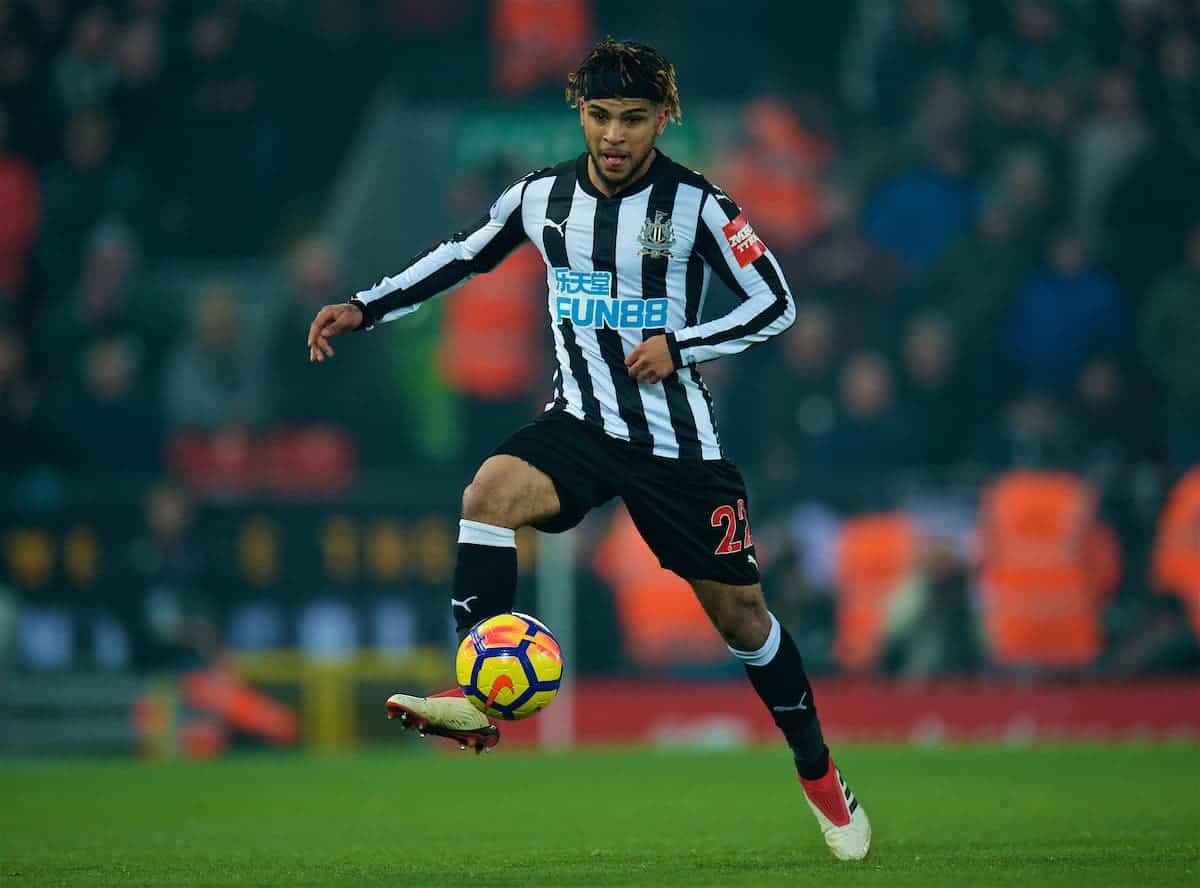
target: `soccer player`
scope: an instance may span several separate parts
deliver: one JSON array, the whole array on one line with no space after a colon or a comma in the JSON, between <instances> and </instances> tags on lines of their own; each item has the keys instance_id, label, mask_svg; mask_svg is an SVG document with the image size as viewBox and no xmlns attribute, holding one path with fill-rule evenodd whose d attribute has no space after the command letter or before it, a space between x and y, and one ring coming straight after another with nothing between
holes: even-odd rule
<instances>
[{"instance_id":1,"label":"soccer player","mask_svg":"<svg viewBox=\"0 0 1200 888\"><path fill-rule=\"evenodd\" d=\"M528 174L504 191L483 218L346 303L322 307L311 326L307 342L311 362L333 357L331 338L400 317L477 273L487 272L528 239L546 262L549 312L557 362L553 397L541 415L496 447L464 491L451 601L460 638L483 619L512 609L517 581L515 530L528 525L549 533L565 532L599 504L619 496L660 564L687 580L791 747L805 796L835 857L862 860L871 844L869 819L829 756L800 654L791 636L765 606L749 523L748 498L741 474L723 453L699 364L738 353L788 328L795 315L794 304L778 264L733 200L699 174L677 164L656 148L656 140L681 113L674 67L651 46L608 39L595 47L568 80L567 99L579 112L586 150L577 158ZM426 698L397 693L387 701L389 715L420 731L448 737L481 751L496 744L500 731L462 696L453 692ZM714 273L740 300L732 311L702 323L706 287Z\"/></svg>"}]
</instances>

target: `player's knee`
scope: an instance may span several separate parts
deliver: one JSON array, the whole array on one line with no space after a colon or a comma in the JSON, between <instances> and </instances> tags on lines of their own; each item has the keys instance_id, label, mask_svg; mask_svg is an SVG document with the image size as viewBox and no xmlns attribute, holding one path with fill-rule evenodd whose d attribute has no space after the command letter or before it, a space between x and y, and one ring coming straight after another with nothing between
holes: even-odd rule
<instances>
[{"instance_id":1,"label":"player's knee","mask_svg":"<svg viewBox=\"0 0 1200 888\"><path fill-rule=\"evenodd\" d=\"M500 467L485 463L476 474L473 480L464 490L462 500L462 517L469 520L502 526L513 526L512 521L517 499L517 489L509 475Z\"/></svg>"},{"instance_id":2,"label":"player's knee","mask_svg":"<svg viewBox=\"0 0 1200 888\"><path fill-rule=\"evenodd\" d=\"M727 645L739 651L754 651L761 647L766 641L770 631L770 617L764 606L761 611L753 609L730 610L725 614L718 628Z\"/></svg>"},{"instance_id":3,"label":"player's knee","mask_svg":"<svg viewBox=\"0 0 1200 888\"><path fill-rule=\"evenodd\" d=\"M462 517L469 520L492 524L503 525L505 510L500 488L496 484L486 481L481 481L477 478L464 489L462 499Z\"/></svg>"},{"instance_id":4,"label":"player's knee","mask_svg":"<svg viewBox=\"0 0 1200 888\"><path fill-rule=\"evenodd\" d=\"M757 650L765 641L770 631L770 615L767 609L759 586L740 586L722 585L718 594L707 596L711 604L709 608L713 622L726 644L738 650Z\"/></svg>"}]
</instances>

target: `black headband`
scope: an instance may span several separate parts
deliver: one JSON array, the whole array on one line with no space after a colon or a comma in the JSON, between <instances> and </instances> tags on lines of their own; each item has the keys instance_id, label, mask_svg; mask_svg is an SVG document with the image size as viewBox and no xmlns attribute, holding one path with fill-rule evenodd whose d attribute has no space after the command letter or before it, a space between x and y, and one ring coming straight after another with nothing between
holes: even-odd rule
<instances>
[{"instance_id":1,"label":"black headband","mask_svg":"<svg viewBox=\"0 0 1200 888\"><path fill-rule=\"evenodd\" d=\"M622 99L646 99L659 104L665 100L665 91L655 76L645 74L642 70L636 70L642 66L628 65L624 66L627 73L634 75L625 80L622 76L621 66L613 65L598 65L586 71L579 86L579 95L584 100L617 98Z\"/></svg>"}]
</instances>

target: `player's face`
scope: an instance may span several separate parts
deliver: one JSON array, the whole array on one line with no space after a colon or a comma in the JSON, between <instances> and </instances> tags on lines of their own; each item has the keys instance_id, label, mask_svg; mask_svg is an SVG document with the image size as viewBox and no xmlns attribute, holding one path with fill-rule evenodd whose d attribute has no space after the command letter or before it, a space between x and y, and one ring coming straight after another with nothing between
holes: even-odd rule
<instances>
[{"instance_id":1,"label":"player's face","mask_svg":"<svg viewBox=\"0 0 1200 888\"><path fill-rule=\"evenodd\" d=\"M580 112L593 182L604 194L614 194L641 177L652 163L655 141L667 125L667 113L664 106L645 99L595 99L580 103Z\"/></svg>"}]
</instances>

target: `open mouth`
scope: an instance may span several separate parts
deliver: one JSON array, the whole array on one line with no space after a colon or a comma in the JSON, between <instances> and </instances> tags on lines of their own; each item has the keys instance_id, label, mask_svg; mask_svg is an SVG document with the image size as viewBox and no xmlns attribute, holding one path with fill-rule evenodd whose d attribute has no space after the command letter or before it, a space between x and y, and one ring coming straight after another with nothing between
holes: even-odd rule
<instances>
[{"instance_id":1,"label":"open mouth","mask_svg":"<svg viewBox=\"0 0 1200 888\"><path fill-rule=\"evenodd\" d=\"M628 154L609 152L602 152L601 157L605 168L611 170L619 169L628 159Z\"/></svg>"}]
</instances>

